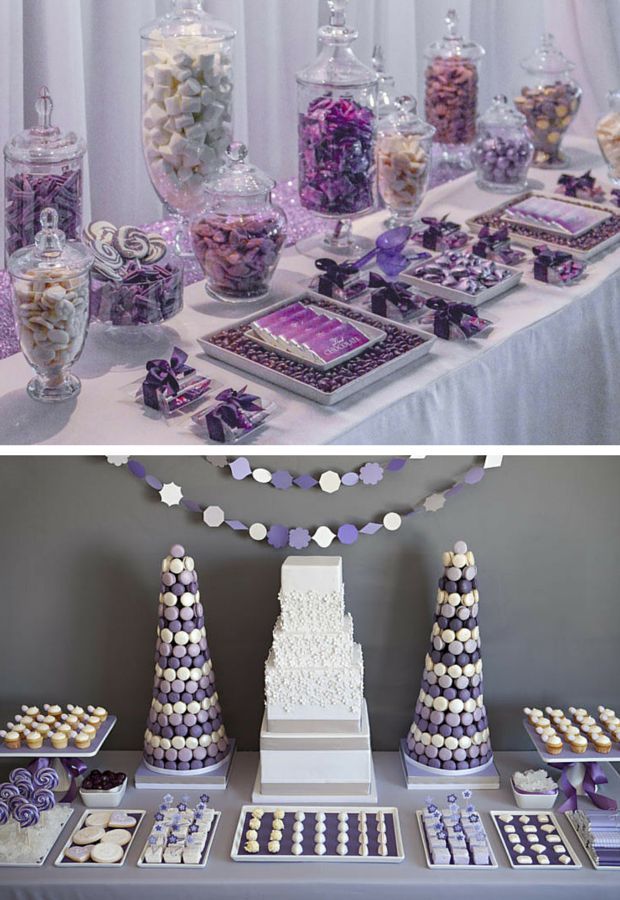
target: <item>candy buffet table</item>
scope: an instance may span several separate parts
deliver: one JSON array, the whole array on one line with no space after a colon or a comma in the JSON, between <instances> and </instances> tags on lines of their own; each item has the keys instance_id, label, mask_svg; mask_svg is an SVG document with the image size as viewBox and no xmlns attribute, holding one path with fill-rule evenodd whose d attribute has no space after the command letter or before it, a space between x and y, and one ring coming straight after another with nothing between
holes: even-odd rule
<instances>
[{"instance_id":1,"label":"candy buffet table","mask_svg":"<svg viewBox=\"0 0 620 900\"><path fill-rule=\"evenodd\" d=\"M64 844L62 834L43 868L0 868L0 900L135 900L177 897L180 891L196 897L223 900L325 900L361 900L365 898L407 898L426 895L434 900L497 900L521 900L526 893L538 900L584 900L611 900L618 897L620 873L593 870L569 824L560 821L584 868L575 870L513 871L509 866L499 838L488 816L482 817L500 867L494 870L443 871L427 869L414 812L424 803L425 792L405 790L398 753L374 754L380 805L398 806L406 860L399 864L358 865L351 863L237 863L229 858L240 807L250 799L259 754L239 753L235 759L229 790L212 794L212 804L223 812L206 869L149 871L135 866L163 792L128 789L122 805L126 809L148 809L147 824L141 827L122 869L56 868L51 864ZM538 767L539 759L535 751L497 753L495 758L502 780L501 789L476 792L473 799L479 811L513 808L514 803L507 779L516 768ZM133 772L140 754L123 752L101 752L97 766ZM620 777L610 769L606 793L620 799ZM76 813L63 833L66 837L78 818Z\"/></svg>"},{"instance_id":2,"label":"candy buffet table","mask_svg":"<svg viewBox=\"0 0 620 900\"><path fill-rule=\"evenodd\" d=\"M200 444L186 423L157 421L144 414L131 398L148 359L169 356L175 343L187 351L200 370L211 372L223 386L240 387L249 382L251 392L278 403L279 414L254 442L275 445L308 444L607 444L620 443L620 367L617 350L620 345L620 252L619 248L593 262L584 280L569 289L543 285L526 275L523 286L483 307L483 315L496 323L489 337L467 343L438 341L431 356L334 407L327 409L203 357L198 338L252 312L246 305L227 307L207 299L201 282L186 289L185 309L155 341L140 337L138 343L93 326L83 357L74 370L82 378L83 390L78 400L51 409L29 399L24 390L31 373L21 354L0 361L0 444L38 443L128 445ZM478 190L472 174L429 191L421 213L441 216L446 213L459 222L498 203L496 196ZM314 264L291 248L286 251L275 281L274 300L285 298L307 285ZM604 178L604 166L593 142L573 142L574 172L592 167L597 177ZM382 230L383 214L377 213L358 223L358 230L374 237ZM533 187L552 190L559 173L532 170Z\"/></svg>"}]
</instances>

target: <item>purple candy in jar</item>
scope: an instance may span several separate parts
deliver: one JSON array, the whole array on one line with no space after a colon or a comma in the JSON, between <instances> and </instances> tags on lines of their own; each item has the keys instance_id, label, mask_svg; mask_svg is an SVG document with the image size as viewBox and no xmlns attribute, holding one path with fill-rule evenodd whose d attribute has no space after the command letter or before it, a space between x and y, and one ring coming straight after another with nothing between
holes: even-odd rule
<instances>
[{"instance_id":1,"label":"purple candy in jar","mask_svg":"<svg viewBox=\"0 0 620 900\"><path fill-rule=\"evenodd\" d=\"M528 170L533 158L534 145L524 116L509 105L507 96L499 95L494 98L492 105L479 122L476 139L471 155L472 161L477 168L478 184L484 189L508 193L519 192L525 189Z\"/></svg>"}]
</instances>

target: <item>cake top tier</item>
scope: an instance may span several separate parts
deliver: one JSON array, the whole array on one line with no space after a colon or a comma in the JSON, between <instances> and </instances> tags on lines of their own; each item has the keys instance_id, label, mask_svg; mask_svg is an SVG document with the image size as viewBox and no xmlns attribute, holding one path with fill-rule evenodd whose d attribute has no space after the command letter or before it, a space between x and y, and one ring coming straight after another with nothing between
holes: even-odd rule
<instances>
[{"instance_id":1,"label":"cake top tier","mask_svg":"<svg viewBox=\"0 0 620 900\"><path fill-rule=\"evenodd\" d=\"M282 565L281 574L281 588L283 593L299 592L304 593L311 592L321 595L336 593L341 590L343 582L341 557L288 557Z\"/></svg>"}]
</instances>

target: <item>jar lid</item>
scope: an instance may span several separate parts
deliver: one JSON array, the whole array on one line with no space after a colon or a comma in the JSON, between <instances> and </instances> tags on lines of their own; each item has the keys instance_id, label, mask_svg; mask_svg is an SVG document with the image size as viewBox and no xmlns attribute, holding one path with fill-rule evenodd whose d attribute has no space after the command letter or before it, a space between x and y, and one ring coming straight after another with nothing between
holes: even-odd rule
<instances>
[{"instance_id":1,"label":"jar lid","mask_svg":"<svg viewBox=\"0 0 620 900\"><path fill-rule=\"evenodd\" d=\"M460 24L456 10L450 8L445 17L446 31L442 39L427 46L426 55L433 58L437 57L446 58L460 57L465 59L476 60L485 55L484 47L473 41L466 41L460 32Z\"/></svg>"},{"instance_id":2,"label":"jar lid","mask_svg":"<svg viewBox=\"0 0 620 900\"><path fill-rule=\"evenodd\" d=\"M197 37L208 38L215 41L222 41L234 39L236 33L232 26L214 17L204 11L202 0L172 0L171 8L168 13L144 26L141 31L142 38L147 40L160 41L165 38L186 37Z\"/></svg>"},{"instance_id":3,"label":"jar lid","mask_svg":"<svg viewBox=\"0 0 620 900\"><path fill-rule=\"evenodd\" d=\"M18 133L5 145L4 154L6 159L14 162L42 164L69 161L83 157L86 152L86 143L73 132L64 133L56 126L52 125L53 102L48 87L42 86L35 107L39 121L36 126Z\"/></svg>"},{"instance_id":4,"label":"jar lid","mask_svg":"<svg viewBox=\"0 0 620 900\"><path fill-rule=\"evenodd\" d=\"M313 63L297 74L297 83L355 88L377 85L378 75L359 60L352 49L352 44L358 39L358 32L348 27L346 21L346 13L349 0L327 0L330 13L330 23L320 28L318 34L321 49L318 57Z\"/></svg>"},{"instance_id":5,"label":"jar lid","mask_svg":"<svg viewBox=\"0 0 620 900\"><path fill-rule=\"evenodd\" d=\"M206 184L205 190L207 194L220 200L225 196L237 198L243 197L254 198L268 195L275 186L275 181L269 176L246 161L248 153L247 147L242 142L234 142L226 149L227 160L217 176Z\"/></svg>"},{"instance_id":6,"label":"jar lid","mask_svg":"<svg viewBox=\"0 0 620 900\"><path fill-rule=\"evenodd\" d=\"M35 244L16 251L9 259L8 267L11 274L21 277L34 278L38 272L46 272L58 269L67 270L75 274L83 274L90 269L94 261L94 256L83 244L77 241L67 242L65 232L58 228L59 217L55 209L48 207L43 210L40 217L41 229L35 237Z\"/></svg>"},{"instance_id":7,"label":"jar lid","mask_svg":"<svg viewBox=\"0 0 620 900\"><path fill-rule=\"evenodd\" d=\"M385 71L385 58L383 48L378 44L374 46L372 59L373 69L377 76L378 82L377 117L380 119L386 119L394 110L394 99L396 82L394 77Z\"/></svg>"},{"instance_id":8,"label":"jar lid","mask_svg":"<svg viewBox=\"0 0 620 900\"><path fill-rule=\"evenodd\" d=\"M555 36L550 33L543 33L540 42L531 55L521 61L521 65L527 72L553 75L558 75L572 71L576 67L555 44Z\"/></svg>"},{"instance_id":9,"label":"jar lid","mask_svg":"<svg viewBox=\"0 0 620 900\"><path fill-rule=\"evenodd\" d=\"M409 95L404 95L395 99L394 103L395 111L388 117L387 124L389 129L411 135L418 135L422 138L432 138L436 131L436 129L418 115L417 110L418 105L416 99Z\"/></svg>"},{"instance_id":10,"label":"jar lid","mask_svg":"<svg viewBox=\"0 0 620 900\"><path fill-rule=\"evenodd\" d=\"M524 128L527 123L526 117L515 108L505 95L496 95L493 100L490 106L480 118L480 123L486 126L500 126L518 128Z\"/></svg>"}]
</instances>

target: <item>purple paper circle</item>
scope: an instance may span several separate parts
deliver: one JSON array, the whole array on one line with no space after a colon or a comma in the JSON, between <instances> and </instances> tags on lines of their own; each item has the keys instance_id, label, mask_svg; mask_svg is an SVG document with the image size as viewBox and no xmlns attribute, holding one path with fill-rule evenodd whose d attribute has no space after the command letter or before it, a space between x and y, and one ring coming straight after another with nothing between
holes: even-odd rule
<instances>
[{"instance_id":1,"label":"purple paper circle","mask_svg":"<svg viewBox=\"0 0 620 900\"><path fill-rule=\"evenodd\" d=\"M273 547L277 549L282 549L288 545L289 537L289 529L285 526L277 524L273 524L269 529L267 537L268 543Z\"/></svg>"},{"instance_id":2,"label":"purple paper circle","mask_svg":"<svg viewBox=\"0 0 620 900\"><path fill-rule=\"evenodd\" d=\"M357 528L353 525L348 523L341 526L338 530L338 539L342 544L351 545L357 542L359 533Z\"/></svg>"},{"instance_id":3,"label":"purple paper circle","mask_svg":"<svg viewBox=\"0 0 620 900\"><path fill-rule=\"evenodd\" d=\"M290 473L286 471L279 470L272 474L271 482L274 488L281 490L287 490L293 485L293 479Z\"/></svg>"}]
</instances>

